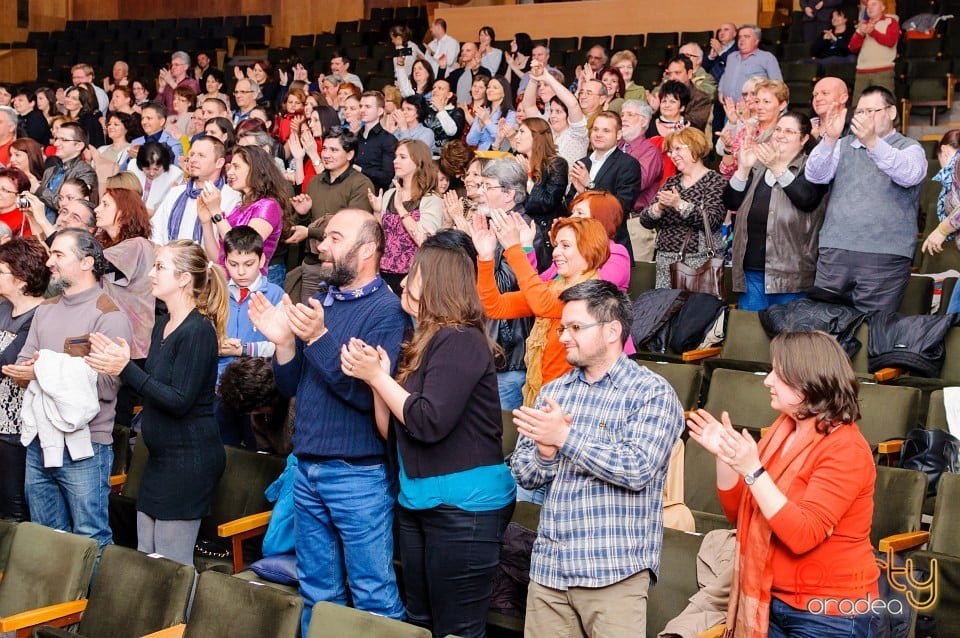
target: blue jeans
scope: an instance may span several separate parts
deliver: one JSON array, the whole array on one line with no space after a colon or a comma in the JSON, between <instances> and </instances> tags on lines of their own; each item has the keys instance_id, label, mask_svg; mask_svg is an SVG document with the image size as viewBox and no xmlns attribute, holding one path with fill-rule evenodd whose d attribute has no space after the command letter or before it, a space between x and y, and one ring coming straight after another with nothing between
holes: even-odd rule
<instances>
[{"instance_id":1,"label":"blue jeans","mask_svg":"<svg viewBox=\"0 0 960 638\"><path fill-rule=\"evenodd\" d=\"M497 379L501 406L501 410L513 410L521 407L523 402L523 396L522 389L526 379L526 370L515 370L497 373Z\"/></svg>"},{"instance_id":2,"label":"blue jeans","mask_svg":"<svg viewBox=\"0 0 960 638\"><path fill-rule=\"evenodd\" d=\"M268 282L272 283L278 286L282 289L284 286L287 268L285 263L275 263L268 266L267 278Z\"/></svg>"},{"instance_id":3,"label":"blue jeans","mask_svg":"<svg viewBox=\"0 0 960 638\"><path fill-rule=\"evenodd\" d=\"M876 617L870 613L854 616L833 616L813 613L791 607L777 598L771 600L768 638L870 638L874 635L873 624Z\"/></svg>"},{"instance_id":4,"label":"blue jeans","mask_svg":"<svg viewBox=\"0 0 960 638\"><path fill-rule=\"evenodd\" d=\"M514 509L514 502L505 507L497 510L473 512L450 506L441 506L426 510L409 510L399 506L397 514L400 550L409 622L431 629L435 636L457 635L466 638L485 636L487 614L494 583L494 576L500 561L500 550L504 533Z\"/></svg>"},{"instance_id":5,"label":"blue jeans","mask_svg":"<svg viewBox=\"0 0 960 638\"><path fill-rule=\"evenodd\" d=\"M806 298L806 293L766 293L764 283L764 271L750 270L744 270L746 281L746 291L740 294L737 307L741 310L754 311L764 310L770 306L785 304L796 299Z\"/></svg>"},{"instance_id":6,"label":"blue jeans","mask_svg":"<svg viewBox=\"0 0 960 638\"><path fill-rule=\"evenodd\" d=\"M399 596L393 562L393 531L395 490L384 464L355 465L342 460L311 461L300 459L294 481L294 491L297 568L301 594L305 602L301 633L306 637L314 603L325 600L346 606L349 595L355 608L397 619L405 618L405 611Z\"/></svg>"},{"instance_id":7,"label":"blue jeans","mask_svg":"<svg viewBox=\"0 0 960 638\"><path fill-rule=\"evenodd\" d=\"M951 296L947 309L947 313L953 313L960 312L960 285L957 285L954 289Z\"/></svg>"},{"instance_id":8,"label":"blue jeans","mask_svg":"<svg viewBox=\"0 0 960 638\"><path fill-rule=\"evenodd\" d=\"M27 448L25 491L32 521L51 528L70 532L97 540L101 549L113 541L108 515L109 478L113 462L113 446L93 443L94 457L80 461L71 461L68 451L64 453L63 465L58 468L44 468L39 439L35 439Z\"/></svg>"}]
</instances>

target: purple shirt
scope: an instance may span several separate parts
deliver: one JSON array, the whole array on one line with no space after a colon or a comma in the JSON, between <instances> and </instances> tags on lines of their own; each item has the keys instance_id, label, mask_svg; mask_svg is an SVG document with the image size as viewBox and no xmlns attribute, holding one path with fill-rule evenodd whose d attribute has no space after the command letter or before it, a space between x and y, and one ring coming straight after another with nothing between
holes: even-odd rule
<instances>
[{"instance_id":1,"label":"purple shirt","mask_svg":"<svg viewBox=\"0 0 960 638\"><path fill-rule=\"evenodd\" d=\"M268 265L277 247L282 229L282 211L277 201L271 198L265 198L256 201L245 207L241 202L225 217L232 228L241 225L248 225L252 219L261 219L271 225L272 231L264 240L264 266L260 269L261 275L266 275ZM225 256L222 238L221 238L218 262L221 266L225 264Z\"/></svg>"},{"instance_id":2,"label":"purple shirt","mask_svg":"<svg viewBox=\"0 0 960 638\"><path fill-rule=\"evenodd\" d=\"M645 137L640 136L631 141L622 140L617 144L621 150L635 159L641 166L640 176L641 180L640 191L634 204L633 211L640 211L645 209L653 200L659 189L663 172L663 164L664 154ZM624 216L628 217L632 211L624 211Z\"/></svg>"}]
</instances>

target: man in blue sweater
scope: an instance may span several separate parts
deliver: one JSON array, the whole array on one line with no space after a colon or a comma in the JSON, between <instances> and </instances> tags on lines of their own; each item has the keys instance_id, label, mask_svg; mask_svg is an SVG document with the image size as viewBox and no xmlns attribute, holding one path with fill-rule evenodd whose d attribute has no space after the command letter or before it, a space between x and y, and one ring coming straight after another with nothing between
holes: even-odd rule
<instances>
[{"instance_id":1,"label":"man in blue sweater","mask_svg":"<svg viewBox=\"0 0 960 638\"><path fill-rule=\"evenodd\" d=\"M347 605L347 584L354 607L400 620L406 615L398 593L392 562L393 548L392 527L395 489L386 464L386 448L375 427L372 392L365 383L341 373L340 350L353 336L383 347L396 362L407 321L398 299L377 274L384 245L383 231L371 213L348 208L337 213L328 222L319 251L327 286L305 304L293 304L287 295L275 307L259 292L250 302L250 317L257 329L276 346L274 369L278 388L286 397L297 396L293 448L299 463L294 485L297 567L301 594L305 601L302 634L306 636L313 605L320 600Z\"/></svg>"}]
</instances>

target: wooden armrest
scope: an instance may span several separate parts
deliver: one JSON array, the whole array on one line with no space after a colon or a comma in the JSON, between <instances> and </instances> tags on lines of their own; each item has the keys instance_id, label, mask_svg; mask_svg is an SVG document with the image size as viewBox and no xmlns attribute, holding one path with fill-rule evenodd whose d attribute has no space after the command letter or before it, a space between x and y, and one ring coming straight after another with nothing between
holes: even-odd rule
<instances>
[{"instance_id":1,"label":"wooden armrest","mask_svg":"<svg viewBox=\"0 0 960 638\"><path fill-rule=\"evenodd\" d=\"M272 511L266 511L226 522L218 526L217 531L218 535L222 537L228 538L242 533L254 531L262 527L265 528L269 522Z\"/></svg>"},{"instance_id":2,"label":"wooden armrest","mask_svg":"<svg viewBox=\"0 0 960 638\"><path fill-rule=\"evenodd\" d=\"M127 478L127 474L123 473L124 474L111 475L109 478L109 483L111 488L118 487L122 487L125 483Z\"/></svg>"},{"instance_id":3,"label":"wooden armrest","mask_svg":"<svg viewBox=\"0 0 960 638\"><path fill-rule=\"evenodd\" d=\"M874 380L881 383L895 379L903 374L903 369L899 368L887 367L888 368L883 368L874 373Z\"/></svg>"},{"instance_id":4,"label":"wooden armrest","mask_svg":"<svg viewBox=\"0 0 960 638\"><path fill-rule=\"evenodd\" d=\"M878 546L879 551L885 553L891 550L895 552L916 548L927 542L929 538L929 532L925 531L916 531L897 534L880 539Z\"/></svg>"},{"instance_id":5,"label":"wooden armrest","mask_svg":"<svg viewBox=\"0 0 960 638\"><path fill-rule=\"evenodd\" d=\"M186 626L185 624L178 624L143 636L142 638L181 638L185 632Z\"/></svg>"},{"instance_id":6,"label":"wooden armrest","mask_svg":"<svg viewBox=\"0 0 960 638\"><path fill-rule=\"evenodd\" d=\"M222 524L218 526L218 536L231 539L234 574L243 569L243 540L265 534L272 512L268 511L251 515Z\"/></svg>"},{"instance_id":7,"label":"wooden armrest","mask_svg":"<svg viewBox=\"0 0 960 638\"><path fill-rule=\"evenodd\" d=\"M682 354L682 361L686 362L699 360L719 355L721 352L721 347L711 347L702 349L687 351Z\"/></svg>"},{"instance_id":8,"label":"wooden armrest","mask_svg":"<svg viewBox=\"0 0 960 638\"><path fill-rule=\"evenodd\" d=\"M878 443L878 453L882 455L896 454L901 451L904 441L902 440L891 440L889 441L885 441Z\"/></svg>"},{"instance_id":9,"label":"wooden armrest","mask_svg":"<svg viewBox=\"0 0 960 638\"><path fill-rule=\"evenodd\" d=\"M724 635L726 628L725 622L721 624L711 628L698 634L697 638L720 638Z\"/></svg>"},{"instance_id":10,"label":"wooden armrest","mask_svg":"<svg viewBox=\"0 0 960 638\"><path fill-rule=\"evenodd\" d=\"M87 599L82 599L52 605L26 611L0 618L0 632L11 632L44 624L50 624L60 627L69 625L78 622L88 603Z\"/></svg>"}]
</instances>

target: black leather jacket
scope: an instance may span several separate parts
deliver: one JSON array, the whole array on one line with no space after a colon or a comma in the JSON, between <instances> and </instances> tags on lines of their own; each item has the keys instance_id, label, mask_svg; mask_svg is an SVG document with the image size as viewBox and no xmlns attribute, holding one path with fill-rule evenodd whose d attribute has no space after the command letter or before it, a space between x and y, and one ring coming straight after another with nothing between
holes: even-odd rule
<instances>
[{"instance_id":1,"label":"black leather jacket","mask_svg":"<svg viewBox=\"0 0 960 638\"><path fill-rule=\"evenodd\" d=\"M434 156L438 156L444 143L452 139L459 139L464 131L465 123L465 117L462 110L452 105L448 105L445 110L445 114L449 115L456 127L454 134L448 134L444 129L438 113L432 105L428 105L428 113L423 122L424 126L430 129L434 134L435 143L432 152Z\"/></svg>"}]
</instances>

